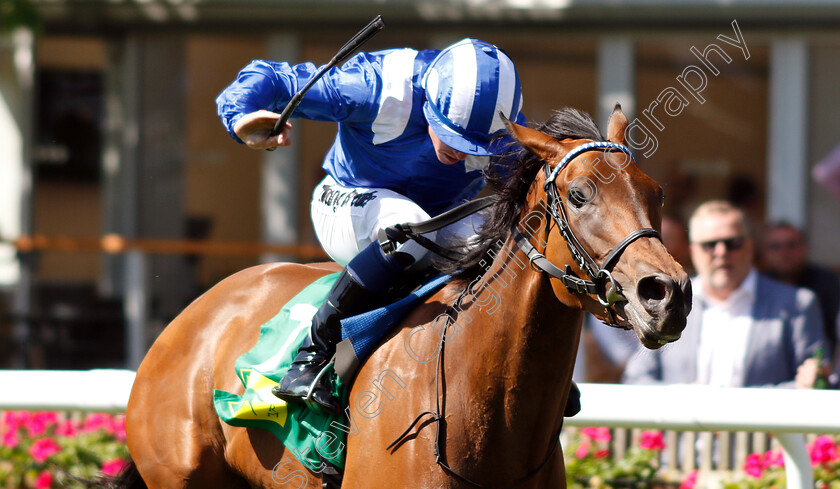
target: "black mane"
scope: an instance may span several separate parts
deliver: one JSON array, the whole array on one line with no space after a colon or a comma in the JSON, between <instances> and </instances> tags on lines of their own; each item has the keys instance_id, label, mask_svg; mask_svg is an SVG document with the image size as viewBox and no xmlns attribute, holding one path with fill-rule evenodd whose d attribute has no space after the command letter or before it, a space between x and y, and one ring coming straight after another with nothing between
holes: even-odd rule
<instances>
[{"instance_id":1,"label":"black mane","mask_svg":"<svg viewBox=\"0 0 840 489\"><path fill-rule=\"evenodd\" d=\"M483 269L479 264L485 257L488 251L498 248L498 240L505 241L514 222L518 219L528 191L538 171L545 164L536 155L514 144L508 152L493 158L485 174L485 178L490 186L496 189L497 202L491 206L487 217L477 236L466 240L449 244L450 249L462 253L464 257L458 260L436 260L436 268L445 273L452 274L458 281L468 281L483 273ZM565 108L553 112L548 121L537 125L536 129L559 140L568 139L590 139L599 141L604 139L596 125L588 114L572 108Z\"/></svg>"}]
</instances>

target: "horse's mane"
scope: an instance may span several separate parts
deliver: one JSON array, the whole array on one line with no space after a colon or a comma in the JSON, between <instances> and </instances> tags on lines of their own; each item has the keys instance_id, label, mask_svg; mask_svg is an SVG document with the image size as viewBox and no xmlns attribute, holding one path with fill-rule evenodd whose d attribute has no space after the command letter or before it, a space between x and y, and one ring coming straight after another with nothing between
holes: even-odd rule
<instances>
[{"instance_id":1,"label":"horse's mane","mask_svg":"<svg viewBox=\"0 0 840 489\"><path fill-rule=\"evenodd\" d=\"M487 216L477 235L458 242L448 243L449 248L464 255L458 260L436 259L435 265L438 270L453 275L458 282L466 282L482 274L484 270L480 264L485 258L488 251L497 249L500 240L504 243L515 220L519 218L528 191L538 171L544 163L538 156L513 142L504 153L493 158L485 173L487 184L496 189L497 201L490 208ZM559 140L568 139L590 139L599 141L604 139L595 123L587 113L571 108L564 108L553 112L548 121L536 125L536 129Z\"/></svg>"}]
</instances>

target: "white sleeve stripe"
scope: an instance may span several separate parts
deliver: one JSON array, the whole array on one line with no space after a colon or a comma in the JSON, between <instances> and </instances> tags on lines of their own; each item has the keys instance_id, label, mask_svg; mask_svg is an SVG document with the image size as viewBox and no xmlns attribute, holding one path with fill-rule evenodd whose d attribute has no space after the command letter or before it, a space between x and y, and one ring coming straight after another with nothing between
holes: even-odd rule
<instances>
[{"instance_id":1,"label":"white sleeve stripe","mask_svg":"<svg viewBox=\"0 0 840 489\"><path fill-rule=\"evenodd\" d=\"M392 140L400 136L404 131L410 117L412 109L412 78L417 51L409 49L394 50L382 59L382 71L381 76L382 88L380 101L377 115L371 126L373 134L372 144L381 144Z\"/></svg>"},{"instance_id":2,"label":"white sleeve stripe","mask_svg":"<svg viewBox=\"0 0 840 489\"><path fill-rule=\"evenodd\" d=\"M498 111L502 111L506 117L510 117L514 104L519 102L514 100L516 85L516 73L515 68L511 60L500 51L498 55L499 67L499 84L497 96L496 107L489 133L492 134L499 130L504 129L504 125L501 119L498 115Z\"/></svg>"}]
</instances>

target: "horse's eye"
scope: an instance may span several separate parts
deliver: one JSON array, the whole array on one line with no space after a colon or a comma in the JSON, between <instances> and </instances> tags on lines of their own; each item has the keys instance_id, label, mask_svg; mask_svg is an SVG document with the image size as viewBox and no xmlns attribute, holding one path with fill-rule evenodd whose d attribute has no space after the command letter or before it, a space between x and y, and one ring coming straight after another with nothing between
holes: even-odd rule
<instances>
[{"instance_id":1,"label":"horse's eye","mask_svg":"<svg viewBox=\"0 0 840 489\"><path fill-rule=\"evenodd\" d=\"M568 194L568 201L576 208L580 208L584 205L588 203L591 199L587 199L583 189L576 186L569 189Z\"/></svg>"}]
</instances>

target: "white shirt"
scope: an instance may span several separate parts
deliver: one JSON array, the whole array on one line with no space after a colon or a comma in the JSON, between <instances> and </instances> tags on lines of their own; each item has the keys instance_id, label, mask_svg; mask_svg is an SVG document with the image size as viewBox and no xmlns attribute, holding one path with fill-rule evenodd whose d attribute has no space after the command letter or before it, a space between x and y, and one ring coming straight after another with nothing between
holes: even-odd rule
<instances>
[{"instance_id":1,"label":"white shirt","mask_svg":"<svg viewBox=\"0 0 840 489\"><path fill-rule=\"evenodd\" d=\"M755 269L751 269L742 284L723 302L710 298L705 292L701 283L695 284L698 303L703 307L700 328L700 343L697 358L697 379L698 383L724 387L742 387L744 383L744 370L749 334L753 324L752 311L756 296L757 276Z\"/></svg>"}]
</instances>

